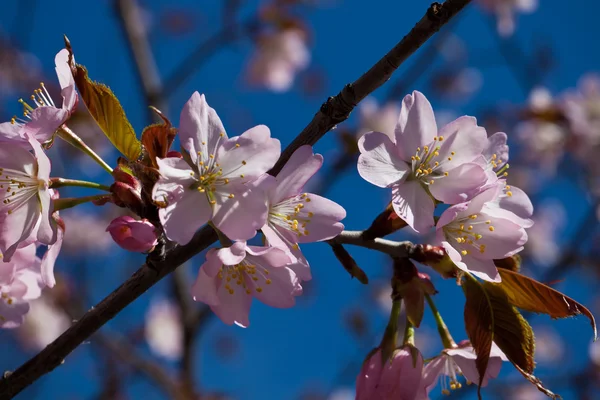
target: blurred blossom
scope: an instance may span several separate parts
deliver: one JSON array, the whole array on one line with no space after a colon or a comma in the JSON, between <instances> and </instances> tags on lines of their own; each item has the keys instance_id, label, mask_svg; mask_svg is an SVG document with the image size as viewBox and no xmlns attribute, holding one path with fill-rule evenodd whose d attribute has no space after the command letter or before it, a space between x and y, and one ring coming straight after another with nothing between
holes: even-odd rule
<instances>
[{"instance_id":1,"label":"blurred blossom","mask_svg":"<svg viewBox=\"0 0 600 400\"><path fill-rule=\"evenodd\" d=\"M259 39L257 44L256 51L249 63L248 70L248 74L250 82L259 86L263 86L272 91L277 92L284 92L290 89L298 72L307 67L310 61L310 54L306 42L306 35L303 31L294 28L267 34Z\"/></svg>"},{"instance_id":2,"label":"blurred blossom","mask_svg":"<svg viewBox=\"0 0 600 400\"><path fill-rule=\"evenodd\" d=\"M432 85L437 94L443 97L451 99L460 99L465 100L480 90L483 83L483 78L481 72L475 68L466 67L464 68L452 69L439 73L433 78Z\"/></svg>"},{"instance_id":3,"label":"blurred blossom","mask_svg":"<svg viewBox=\"0 0 600 400\"><path fill-rule=\"evenodd\" d=\"M534 225L528 231L529 238L528 243L525 249L526 254L532 258L534 262L541 265L548 266L556 262L560 254L560 247L557 243L557 237L559 232L561 232L566 222L566 214L563 204L557 201L550 201L538 206L533 217Z\"/></svg>"},{"instance_id":4,"label":"blurred blossom","mask_svg":"<svg viewBox=\"0 0 600 400\"><path fill-rule=\"evenodd\" d=\"M391 297L392 291L389 281L382 280L374 284L372 284L373 288L372 295L378 306L380 311L385 315L389 315L391 311L392 307L392 301Z\"/></svg>"},{"instance_id":5,"label":"blurred blossom","mask_svg":"<svg viewBox=\"0 0 600 400\"><path fill-rule=\"evenodd\" d=\"M89 252L96 254L100 253L111 245L112 241L111 236L105 232L105 228L108 222L103 217L89 213L85 213L77 210L71 210L61 215L65 223L66 228L62 251L69 253L70 255L85 254Z\"/></svg>"},{"instance_id":6,"label":"blurred blossom","mask_svg":"<svg viewBox=\"0 0 600 400\"><path fill-rule=\"evenodd\" d=\"M518 386L511 390L510 399L515 400L543 400L548 398L534 386L528 383L525 383Z\"/></svg>"},{"instance_id":7,"label":"blurred blossom","mask_svg":"<svg viewBox=\"0 0 600 400\"><path fill-rule=\"evenodd\" d=\"M442 57L449 63L456 63L464 61L467 57L468 53L467 48L463 40L458 36L454 34L450 33L442 43L436 44L438 48L437 49Z\"/></svg>"},{"instance_id":8,"label":"blurred blossom","mask_svg":"<svg viewBox=\"0 0 600 400\"><path fill-rule=\"evenodd\" d=\"M38 84L41 79L41 62L32 54L20 51L12 46L6 38L0 37L0 94L11 97L14 96L24 88L32 87Z\"/></svg>"},{"instance_id":9,"label":"blurred blossom","mask_svg":"<svg viewBox=\"0 0 600 400\"><path fill-rule=\"evenodd\" d=\"M145 333L146 340L151 350L158 355L167 359L176 361L182 356L182 348L183 334L179 309L175 303L167 299L161 298L155 298L151 302L148 310L146 314Z\"/></svg>"},{"instance_id":10,"label":"blurred blossom","mask_svg":"<svg viewBox=\"0 0 600 400\"><path fill-rule=\"evenodd\" d=\"M595 342L591 341L589 347L589 355L590 359L595 365L600 367L600 342Z\"/></svg>"},{"instance_id":11,"label":"blurred blossom","mask_svg":"<svg viewBox=\"0 0 600 400\"><path fill-rule=\"evenodd\" d=\"M546 88L539 87L532 90L528 100L528 119L518 124L515 129L517 134L518 139L524 147L524 154L528 161L535 163L540 170L550 175L554 175L558 164L563 155L565 143L567 138L567 131L559 122L557 114L557 106L551 94Z\"/></svg>"},{"instance_id":12,"label":"blurred blossom","mask_svg":"<svg viewBox=\"0 0 600 400\"><path fill-rule=\"evenodd\" d=\"M535 359L540 364L545 364L549 366L564 359L565 351L565 344L559 334L553 329L547 326L534 328L535 336Z\"/></svg>"},{"instance_id":13,"label":"blurred blossom","mask_svg":"<svg viewBox=\"0 0 600 400\"><path fill-rule=\"evenodd\" d=\"M38 299L30 302L30 310L24 321L23 325L16 331L18 337L26 347L32 350L38 351L43 349L71 326L71 320L64 310L63 310L56 305L50 293L47 291Z\"/></svg>"},{"instance_id":14,"label":"blurred blossom","mask_svg":"<svg viewBox=\"0 0 600 400\"><path fill-rule=\"evenodd\" d=\"M335 390L327 397L327 400L354 400L355 398L354 394L354 390L353 390L349 388L339 388Z\"/></svg>"},{"instance_id":15,"label":"blurred blossom","mask_svg":"<svg viewBox=\"0 0 600 400\"><path fill-rule=\"evenodd\" d=\"M373 131L382 132L393 138L395 128L400 112L400 104L393 102L388 102L383 105L379 105L373 97L367 97L359 104L359 123L358 136L362 136L365 132Z\"/></svg>"},{"instance_id":16,"label":"blurred blossom","mask_svg":"<svg viewBox=\"0 0 600 400\"><path fill-rule=\"evenodd\" d=\"M536 10L538 4L537 0L479 0L480 5L489 12L494 13L497 19L497 27L498 33L502 36L509 36L513 34L515 29L515 14L520 13L530 13Z\"/></svg>"}]
</instances>

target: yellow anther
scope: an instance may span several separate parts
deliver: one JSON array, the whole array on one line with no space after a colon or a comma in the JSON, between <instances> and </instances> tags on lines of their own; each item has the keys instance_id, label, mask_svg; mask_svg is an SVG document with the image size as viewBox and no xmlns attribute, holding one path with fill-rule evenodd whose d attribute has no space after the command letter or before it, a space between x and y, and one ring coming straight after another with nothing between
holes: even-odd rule
<instances>
[{"instance_id":1,"label":"yellow anther","mask_svg":"<svg viewBox=\"0 0 600 400\"><path fill-rule=\"evenodd\" d=\"M233 193L231 193L231 195L230 193L228 197L231 199L235 197Z\"/></svg>"},{"instance_id":2,"label":"yellow anther","mask_svg":"<svg viewBox=\"0 0 600 400\"><path fill-rule=\"evenodd\" d=\"M416 157L415 156L411 156L411 160L414 161L416 160Z\"/></svg>"},{"instance_id":3,"label":"yellow anther","mask_svg":"<svg viewBox=\"0 0 600 400\"><path fill-rule=\"evenodd\" d=\"M444 139L444 137L443 136L439 136L438 140L441 141L445 140Z\"/></svg>"},{"instance_id":4,"label":"yellow anther","mask_svg":"<svg viewBox=\"0 0 600 400\"><path fill-rule=\"evenodd\" d=\"M216 201L214 200L210 200L210 204L212 205L216 204Z\"/></svg>"},{"instance_id":5,"label":"yellow anther","mask_svg":"<svg viewBox=\"0 0 600 400\"><path fill-rule=\"evenodd\" d=\"M452 157L448 157L447 160L450 161L452 160Z\"/></svg>"},{"instance_id":6,"label":"yellow anther","mask_svg":"<svg viewBox=\"0 0 600 400\"><path fill-rule=\"evenodd\" d=\"M209 157L209 158L214 159L214 154L210 154Z\"/></svg>"},{"instance_id":7,"label":"yellow anther","mask_svg":"<svg viewBox=\"0 0 600 400\"><path fill-rule=\"evenodd\" d=\"M430 186L431 185L435 182L434 181L433 179L429 181Z\"/></svg>"},{"instance_id":8,"label":"yellow anther","mask_svg":"<svg viewBox=\"0 0 600 400\"><path fill-rule=\"evenodd\" d=\"M420 169L416 169L418 170L416 171L418 174L422 174L424 172Z\"/></svg>"},{"instance_id":9,"label":"yellow anther","mask_svg":"<svg viewBox=\"0 0 600 400\"><path fill-rule=\"evenodd\" d=\"M256 290L259 294L260 293L264 290L260 287L257 287Z\"/></svg>"},{"instance_id":10,"label":"yellow anther","mask_svg":"<svg viewBox=\"0 0 600 400\"><path fill-rule=\"evenodd\" d=\"M240 178L244 178L245 176L246 175L242 174L241 173Z\"/></svg>"},{"instance_id":11,"label":"yellow anther","mask_svg":"<svg viewBox=\"0 0 600 400\"><path fill-rule=\"evenodd\" d=\"M493 232L495 229L493 226L490 226L489 229L489 231Z\"/></svg>"},{"instance_id":12,"label":"yellow anther","mask_svg":"<svg viewBox=\"0 0 600 400\"><path fill-rule=\"evenodd\" d=\"M507 191L506 194L506 195L510 197L514 194L510 191Z\"/></svg>"},{"instance_id":13,"label":"yellow anther","mask_svg":"<svg viewBox=\"0 0 600 400\"><path fill-rule=\"evenodd\" d=\"M474 220L475 218L476 220L477 216L476 214L472 214L474 215L470 215L469 218Z\"/></svg>"},{"instance_id":14,"label":"yellow anther","mask_svg":"<svg viewBox=\"0 0 600 400\"><path fill-rule=\"evenodd\" d=\"M225 133L220 133L220 137L223 138L221 137L225 137Z\"/></svg>"},{"instance_id":15,"label":"yellow anther","mask_svg":"<svg viewBox=\"0 0 600 400\"><path fill-rule=\"evenodd\" d=\"M437 151L436 151L432 154L435 156L439 156L439 152Z\"/></svg>"},{"instance_id":16,"label":"yellow anther","mask_svg":"<svg viewBox=\"0 0 600 400\"><path fill-rule=\"evenodd\" d=\"M427 152L429 151L429 147L428 146L424 146L424 151Z\"/></svg>"},{"instance_id":17,"label":"yellow anther","mask_svg":"<svg viewBox=\"0 0 600 400\"><path fill-rule=\"evenodd\" d=\"M224 181L225 184L228 184L229 183L229 179L227 178L225 178Z\"/></svg>"},{"instance_id":18,"label":"yellow anther","mask_svg":"<svg viewBox=\"0 0 600 400\"><path fill-rule=\"evenodd\" d=\"M462 250L461 253L464 257L465 256L468 254L468 251L466 250Z\"/></svg>"},{"instance_id":19,"label":"yellow anther","mask_svg":"<svg viewBox=\"0 0 600 400\"><path fill-rule=\"evenodd\" d=\"M273 282L269 279L266 279L265 282L268 286L270 284Z\"/></svg>"},{"instance_id":20,"label":"yellow anther","mask_svg":"<svg viewBox=\"0 0 600 400\"><path fill-rule=\"evenodd\" d=\"M464 229L464 224L460 224L460 230L463 231Z\"/></svg>"},{"instance_id":21,"label":"yellow anther","mask_svg":"<svg viewBox=\"0 0 600 400\"><path fill-rule=\"evenodd\" d=\"M436 161L434 164L435 167L439 166L439 162Z\"/></svg>"},{"instance_id":22,"label":"yellow anther","mask_svg":"<svg viewBox=\"0 0 600 400\"><path fill-rule=\"evenodd\" d=\"M484 222L487 224L491 224L491 220L488 220Z\"/></svg>"},{"instance_id":23,"label":"yellow anther","mask_svg":"<svg viewBox=\"0 0 600 400\"><path fill-rule=\"evenodd\" d=\"M497 158L497 154L493 154L491 158L495 160Z\"/></svg>"},{"instance_id":24,"label":"yellow anther","mask_svg":"<svg viewBox=\"0 0 600 400\"><path fill-rule=\"evenodd\" d=\"M475 236L475 240L478 240L482 238L482 235L480 234L476 234Z\"/></svg>"},{"instance_id":25,"label":"yellow anther","mask_svg":"<svg viewBox=\"0 0 600 400\"><path fill-rule=\"evenodd\" d=\"M241 163L243 164L241 165L245 165L248 163L244 160L243 159Z\"/></svg>"},{"instance_id":26,"label":"yellow anther","mask_svg":"<svg viewBox=\"0 0 600 400\"><path fill-rule=\"evenodd\" d=\"M233 295L234 294L234 290L232 289L230 289L228 290L229 294Z\"/></svg>"},{"instance_id":27,"label":"yellow anther","mask_svg":"<svg viewBox=\"0 0 600 400\"><path fill-rule=\"evenodd\" d=\"M482 252L482 255L485 251L485 245L480 245L479 250L481 254Z\"/></svg>"},{"instance_id":28,"label":"yellow anther","mask_svg":"<svg viewBox=\"0 0 600 400\"><path fill-rule=\"evenodd\" d=\"M236 143L235 147L238 148L240 147L240 144L238 143Z\"/></svg>"},{"instance_id":29,"label":"yellow anther","mask_svg":"<svg viewBox=\"0 0 600 400\"><path fill-rule=\"evenodd\" d=\"M448 176L450 174L447 172L448 171L444 172L444 176Z\"/></svg>"}]
</instances>

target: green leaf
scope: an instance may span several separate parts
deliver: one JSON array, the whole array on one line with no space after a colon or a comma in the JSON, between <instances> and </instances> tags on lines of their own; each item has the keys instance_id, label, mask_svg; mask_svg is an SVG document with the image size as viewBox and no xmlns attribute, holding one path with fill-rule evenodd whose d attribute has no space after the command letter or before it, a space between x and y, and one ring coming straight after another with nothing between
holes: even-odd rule
<instances>
[{"instance_id":1,"label":"green leaf","mask_svg":"<svg viewBox=\"0 0 600 400\"><path fill-rule=\"evenodd\" d=\"M141 143L137 138L133 128L128 120L120 103L112 91L106 85L92 81L88 76L87 70L79 64L75 64L72 49L67 39L65 37L66 47L70 54L69 62L74 79L81 98L92 116L105 135L117 149L131 161L135 161L140 156L142 149Z\"/></svg>"},{"instance_id":2,"label":"green leaf","mask_svg":"<svg viewBox=\"0 0 600 400\"><path fill-rule=\"evenodd\" d=\"M597 337L597 330L595 320L593 314L586 307L556 290L533 279L512 271L504 269L498 269L503 282L498 284L506 293L511 304L521 309L532 312L547 314L553 318L564 318L583 314L588 317L594 332L594 341Z\"/></svg>"}]
</instances>

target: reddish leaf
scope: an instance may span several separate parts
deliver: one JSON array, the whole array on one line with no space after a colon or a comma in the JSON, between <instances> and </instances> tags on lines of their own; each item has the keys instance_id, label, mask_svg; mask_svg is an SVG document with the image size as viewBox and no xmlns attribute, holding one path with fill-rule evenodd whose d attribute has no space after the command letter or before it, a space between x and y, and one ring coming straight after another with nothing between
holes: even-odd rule
<instances>
[{"instance_id":1,"label":"reddish leaf","mask_svg":"<svg viewBox=\"0 0 600 400\"><path fill-rule=\"evenodd\" d=\"M501 268L510 270L514 272L519 272L521 267L522 259L518 253L512 256L502 259L493 260L497 268Z\"/></svg>"},{"instance_id":2,"label":"reddish leaf","mask_svg":"<svg viewBox=\"0 0 600 400\"><path fill-rule=\"evenodd\" d=\"M398 216L394 211L391 202L384 211L377 216L369 228L363 232L363 238L367 240L372 240L378 237L383 237L403 228L407 226L406 222L400 218Z\"/></svg>"},{"instance_id":3,"label":"reddish leaf","mask_svg":"<svg viewBox=\"0 0 600 400\"><path fill-rule=\"evenodd\" d=\"M160 111L155 108L151 108L165 121L161 124L156 124L146 127L143 132L141 141L146 152L145 157L152 167L157 168L156 157L165 158L172 144L177 132L176 128L173 128L170 122Z\"/></svg>"},{"instance_id":4,"label":"reddish leaf","mask_svg":"<svg viewBox=\"0 0 600 400\"><path fill-rule=\"evenodd\" d=\"M498 285L505 291L511 304L517 307L531 312L548 314L553 318L564 318L583 314L588 317L592 326L594 333L594 341L597 337L597 330L594 317L589 309L558 291L533 279L512 271L503 269L499 269L502 280Z\"/></svg>"}]
</instances>

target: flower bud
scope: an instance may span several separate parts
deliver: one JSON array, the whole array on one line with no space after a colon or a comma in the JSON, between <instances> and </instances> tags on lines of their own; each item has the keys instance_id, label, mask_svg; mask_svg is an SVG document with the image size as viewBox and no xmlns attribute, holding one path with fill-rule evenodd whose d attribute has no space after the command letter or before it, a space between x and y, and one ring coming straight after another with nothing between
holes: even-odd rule
<instances>
[{"instance_id":1,"label":"flower bud","mask_svg":"<svg viewBox=\"0 0 600 400\"><path fill-rule=\"evenodd\" d=\"M409 260L404 258L394 259L394 276L393 280L394 284L394 297L398 296L403 299L408 319L412 325L419 328L424 312L424 304L425 294L431 295L437 293L435 288L428 275L419 272L413 263Z\"/></svg>"},{"instance_id":2,"label":"flower bud","mask_svg":"<svg viewBox=\"0 0 600 400\"><path fill-rule=\"evenodd\" d=\"M126 250L134 252L150 252L158 242L157 235L155 231L155 227L148 220L144 219L139 221L129 216L122 216L113 220L106 229L111 235L113 239L118 245Z\"/></svg>"},{"instance_id":3,"label":"flower bud","mask_svg":"<svg viewBox=\"0 0 600 400\"><path fill-rule=\"evenodd\" d=\"M457 271L457 267L447 254L445 250L440 246L425 245L419 244L414 246L413 250L410 255L410 258L422 264L427 265L433 268L445 278L449 278L456 277Z\"/></svg>"},{"instance_id":4,"label":"flower bud","mask_svg":"<svg viewBox=\"0 0 600 400\"><path fill-rule=\"evenodd\" d=\"M142 183L133 175L131 170L125 165L120 163L113 171L113 176L116 182L111 185L110 190L113 195L113 199L115 204L122 207L128 207L133 210L139 210L143 207L141 193L142 195Z\"/></svg>"}]
</instances>

